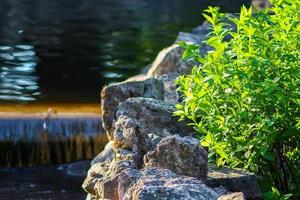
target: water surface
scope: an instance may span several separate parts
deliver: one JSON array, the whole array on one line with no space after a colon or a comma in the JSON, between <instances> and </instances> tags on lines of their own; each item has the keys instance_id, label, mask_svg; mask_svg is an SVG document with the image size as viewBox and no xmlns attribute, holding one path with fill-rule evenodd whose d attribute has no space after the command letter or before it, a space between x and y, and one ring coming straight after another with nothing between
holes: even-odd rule
<instances>
[{"instance_id":1,"label":"water surface","mask_svg":"<svg viewBox=\"0 0 300 200\"><path fill-rule=\"evenodd\" d=\"M220 6L227 12L237 12L241 4L249 2L240 0L235 1L225 0L206 1L198 0L78 0L0 0L0 100L2 104L32 102L36 103L65 102L69 103L80 102L94 103L99 101L99 92L102 86L109 83L126 79L130 76L139 73L142 68L153 60L159 50L173 43L179 31L189 31L203 21L200 13L211 4Z\"/></svg>"}]
</instances>

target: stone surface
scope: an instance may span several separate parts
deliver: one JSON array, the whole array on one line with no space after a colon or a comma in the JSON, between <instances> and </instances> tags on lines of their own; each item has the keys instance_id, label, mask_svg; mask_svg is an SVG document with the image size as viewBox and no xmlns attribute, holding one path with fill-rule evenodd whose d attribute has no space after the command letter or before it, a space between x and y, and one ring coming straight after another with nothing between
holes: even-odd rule
<instances>
[{"instance_id":1,"label":"stone surface","mask_svg":"<svg viewBox=\"0 0 300 200\"><path fill-rule=\"evenodd\" d=\"M191 126L187 126L186 122L178 122L178 117L172 115L176 107L172 104L159 100L148 98L136 97L138 98L132 98L128 99L120 104L119 108L116 114L116 117L123 115L128 117L134 119L138 120L140 132L141 130L145 134L156 135L160 137L165 137L170 135L179 134L183 136L195 136L196 134Z\"/></svg>"},{"instance_id":2,"label":"stone surface","mask_svg":"<svg viewBox=\"0 0 300 200\"><path fill-rule=\"evenodd\" d=\"M146 168L142 170L128 169L122 172L119 177L119 188L118 186L119 199L144 200L160 199L177 200L213 200L217 199L218 195L215 191L207 186L197 179L190 177L179 175L171 171L166 169L154 168Z\"/></svg>"},{"instance_id":3,"label":"stone surface","mask_svg":"<svg viewBox=\"0 0 300 200\"><path fill-rule=\"evenodd\" d=\"M160 52L154 61L152 65L147 74L149 77L153 77L156 75L170 74L172 73L179 74L177 75L182 74L190 72L193 65L193 63L183 61L181 58L184 51L184 48L180 46L177 44L173 44L173 45L160 51Z\"/></svg>"},{"instance_id":4,"label":"stone surface","mask_svg":"<svg viewBox=\"0 0 300 200\"><path fill-rule=\"evenodd\" d=\"M131 160L127 159L129 160L114 160L110 162L99 162L95 164L89 169L87 178L85 180L82 186L83 189L87 192L101 199L102 198L110 198L112 195L112 190L111 186L116 184L115 180L122 171L128 168L136 168L136 167L135 163Z\"/></svg>"},{"instance_id":5,"label":"stone surface","mask_svg":"<svg viewBox=\"0 0 300 200\"><path fill-rule=\"evenodd\" d=\"M143 81L147 79L148 78L146 74L140 74L133 76L127 79L126 81Z\"/></svg>"},{"instance_id":6,"label":"stone surface","mask_svg":"<svg viewBox=\"0 0 300 200\"><path fill-rule=\"evenodd\" d=\"M147 97L157 99L163 99L164 95L163 82L159 80L153 78L149 78L144 81L130 81L112 84L103 88L101 92L101 99L102 119L102 123L103 127L111 138L113 133L113 128L112 124L115 119L115 112L117 111L119 103L126 100L127 98L136 97Z\"/></svg>"},{"instance_id":7,"label":"stone surface","mask_svg":"<svg viewBox=\"0 0 300 200\"><path fill-rule=\"evenodd\" d=\"M211 26L209 23L205 22L203 24L193 29L194 30L190 33L183 32L179 32L178 36L177 37L176 42L178 42L182 41L201 45L206 38L207 40L207 35L210 31Z\"/></svg>"},{"instance_id":8,"label":"stone surface","mask_svg":"<svg viewBox=\"0 0 300 200\"><path fill-rule=\"evenodd\" d=\"M148 138L147 134L143 133L140 128L139 121L135 119L133 119L123 115L121 115L120 117L119 115L117 122L115 123L114 140L114 146L120 149L125 149L132 153L132 160L134 160L138 167L141 167L143 162L143 155L147 152L150 147L151 143L149 138Z\"/></svg>"},{"instance_id":9,"label":"stone surface","mask_svg":"<svg viewBox=\"0 0 300 200\"><path fill-rule=\"evenodd\" d=\"M72 163L69 164L67 168L67 175L73 176L84 177L87 175L87 172L90 166L90 161L88 160L84 160L86 161L80 161Z\"/></svg>"},{"instance_id":10,"label":"stone surface","mask_svg":"<svg viewBox=\"0 0 300 200\"><path fill-rule=\"evenodd\" d=\"M106 145L103 151L101 152L91 161L91 165L93 165L100 162L108 162L113 160L114 158L113 142L111 141L109 141Z\"/></svg>"},{"instance_id":11,"label":"stone surface","mask_svg":"<svg viewBox=\"0 0 300 200\"><path fill-rule=\"evenodd\" d=\"M211 187L217 187L222 186L232 192L243 192L246 198L249 199L261 199L261 193L258 185L256 176L253 174L239 170L233 170L225 168L217 168L211 165L209 165L208 175L207 180L207 185Z\"/></svg>"},{"instance_id":12,"label":"stone surface","mask_svg":"<svg viewBox=\"0 0 300 200\"><path fill-rule=\"evenodd\" d=\"M163 81L164 85L164 101L170 103L175 104L179 102L180 98L180 96L177 90L177 88L174 82L178 76L178 74L166 74L162 75L157 75L154 77L162 81Z\"/></svg>"},{"instance_id":13,"label":"stone surface","mask_svg":"<svg viewBox=\"0 0 300 200\"><path fill-rule=\"evenodd\" d=\"M257 10L262 10L267 8L271 8L272 6L272 5L269 0L252 0L252 6Z\"/></svg>"},{"instance_id":14,"label":"stone surface","mask_svg":"<svg viewBox=\"0 0 300 200\"><path fill-rule=\"evenodd\" d=\"M202 56L206 55L208 51L214 50L210 47L204 43L203 43L208 37L208 35L211 30L210 31L211 26L208 22L204 22L203 24L193 29L192 33L180 32L178 35L176 42L178 42L182 41L188 43L196 44L200 46L200 49Z\"/></svg>"},{"instance_id":15,"label":"stone surface","mask_svg":"<svg viewBox=\"0 0 300 200\"><path fill-rule=\"evenodd\" d=\"M241 192L234 192L236 193L232 193L220 196L217 200L246 200L246 199L243 193Z\"/></svg>"},{"instance_id":16,"label":"stone surface","mask_svg":"<svg viewBox=\"0 0 300 200\"><path fill-rule=\"evenodd\" d=\"M206 182L207 174L208 169L207 168L208 159L206 150L199 145L199 141L192 137L180 137L179 135L175 135L165 138L159 142L153 151L147 153L144 157L144 163L146 167L157 167L162 168L169 169L178 174L190 176Z\"/></svg>"}]
</instances>

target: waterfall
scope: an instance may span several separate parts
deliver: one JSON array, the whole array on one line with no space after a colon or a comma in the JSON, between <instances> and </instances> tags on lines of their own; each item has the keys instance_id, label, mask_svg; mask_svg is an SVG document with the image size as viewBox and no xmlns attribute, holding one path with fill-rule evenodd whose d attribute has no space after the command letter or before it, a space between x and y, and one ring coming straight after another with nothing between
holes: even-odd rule
<instances>
[{"instance_id":1,"label":"waterfall","mask_svg":"<svg viewBox=\"0 0 300 200\"><path fill-rule=\"evenodd\" d=\"M73 135L80 134L87 136L91 136L103 133L101 122L101 118L96 114L31 114L11 114L5 113L0 115L0 141L7 140L16 142L20 140L28 140L32 141L39 137L40 133L46 132L50 135L58 137L69 137Z\"/></svg>"},{"instance_id":2,"label":"waterfall","mask_svg":"<svg viewBox=\"0 0 300 200\"><path fill-rule=\"evenodd\" d=\"M5 113L0 113L0 167L15 167L30 166L44 164L57 164L69 162L77 160L87 159L91 159L103 149L107 141L107 139L102 128L100 116L96 114L82 113L54 114L51 110L47 113L39 114L27 114Z\"/></svg>"}]
</instances>

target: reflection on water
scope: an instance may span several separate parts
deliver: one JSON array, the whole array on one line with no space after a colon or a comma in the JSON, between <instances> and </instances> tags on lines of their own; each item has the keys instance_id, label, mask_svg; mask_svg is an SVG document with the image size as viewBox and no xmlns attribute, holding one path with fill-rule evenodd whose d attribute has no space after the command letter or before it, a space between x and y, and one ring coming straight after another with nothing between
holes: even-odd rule
<instances>
[{"instance_id":1,"label":"reflection on water","mask_svg":"<svg viewBox=\"0 0 300 200\"><path fill-rule=\"evenodd\" d=\"M248 0L219 0L209 1L191 0L52 0L0 0L0 61L1 85L0 100L23 102L23 101L46 102L98 102L99 91L102 86L111 82L119 81L137 73L147 64L151 62L159 50L171 44L179 31L187 31L200 24L203 19L200 14L203 9L212 4L221 6L225 11L236 12L242 3L249 3Z\"/></svg>"},{"instance_id":2,"label":"reflection on water","mask_svg":"<svg viewBox=\"0 0 300 200\"><path fill-rule=\"evenodd\" d=\"M32 101L36 100L36 97L40 95L38 83L38 77L36 74L37 58L33 46L29 45L16 45L14 46L0 46L0 99L6 100L23 101Z\"/></svg>"}]
</instances>

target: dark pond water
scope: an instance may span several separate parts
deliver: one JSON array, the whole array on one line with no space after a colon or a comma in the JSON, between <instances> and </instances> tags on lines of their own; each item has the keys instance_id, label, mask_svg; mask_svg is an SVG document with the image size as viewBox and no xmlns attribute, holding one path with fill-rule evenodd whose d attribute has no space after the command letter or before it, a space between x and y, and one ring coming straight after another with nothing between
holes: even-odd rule
<instances>
[{"instance_id":1,"label":"dark pond water","mask_svg":"<svg viewBox=\"0 0 300 200\"><path fill-rule=\"evenodd\" d=\"M67 175L66 171L67 165L61 165L59 166L52 166L29 168L20 168L0 169L0 200L72 200L81 200L85 199L86 195L81 187L84 177L76 176L71 176Z\"/></svg>"},{"instance_id":2,"label":"dark pond water","mask_svg":"<svg viewBox=\"0 0 300 200\"><path fill-rule=\"evenodd\" d=\"M111 82L123 80L130 76L138 73L143 67L151 62L160 49L173 43L179 31L188 31L201 23L203 19L200 13L209 5L218 5L224 10L230 12L237 12L242 3L248 4L250 1L236 0L216 0L212 1L196 0L0 0L0 101L7 102L98 102L99 91L103 85Z\"/></svg>"}]
</instances>

